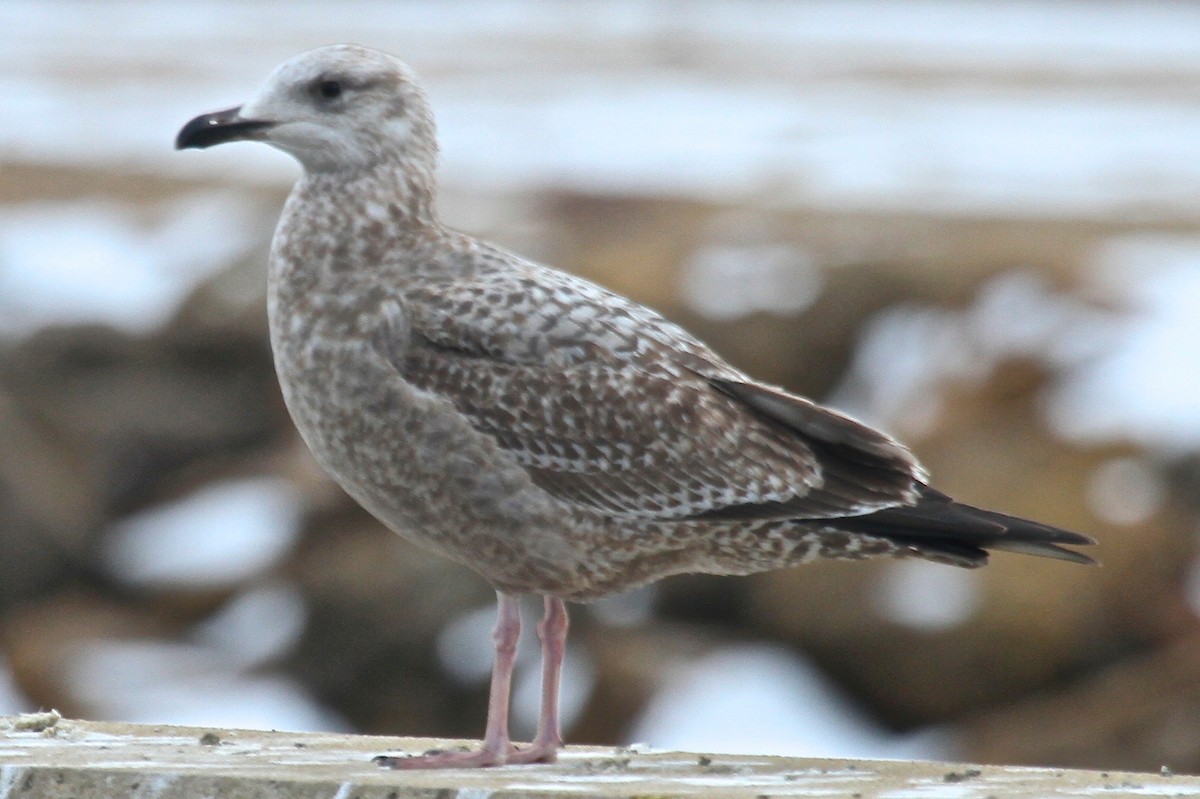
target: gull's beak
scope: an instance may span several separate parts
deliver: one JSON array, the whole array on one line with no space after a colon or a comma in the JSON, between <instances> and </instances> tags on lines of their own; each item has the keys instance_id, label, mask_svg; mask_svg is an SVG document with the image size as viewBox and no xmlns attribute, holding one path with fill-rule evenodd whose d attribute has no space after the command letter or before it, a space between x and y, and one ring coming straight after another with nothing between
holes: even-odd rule
<instances>
[{"instance_id":1,"label":"gull's beak","mask_svg":"<svg viewBox=\"0 0 1200 799\"><path fill-rule=\"evenodd\" d=\"M175 145L176 150L192 148L205 148L226 142L259 138L256 134L273 125L269 121L249 119L240 116L241 106L198 116L183 126L176 138Z\"/></svg>"}]
</instances>

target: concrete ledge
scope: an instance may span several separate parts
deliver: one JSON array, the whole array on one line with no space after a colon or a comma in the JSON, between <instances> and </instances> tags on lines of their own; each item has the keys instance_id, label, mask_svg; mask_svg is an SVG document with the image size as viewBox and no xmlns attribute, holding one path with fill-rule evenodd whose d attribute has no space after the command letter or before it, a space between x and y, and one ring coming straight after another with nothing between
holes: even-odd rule
<instances>
[{"instance_id":1,"label":"concrete ledge","mask_svg":"<svg viewBox=\"0 0 1200 799\"><path fill-rule=\"evenodd\" d=\"M400 772L375 767L370 758L383 752L415 752L457 745L463 742L308 733L288 733L74 721L50 713L0 718L0 799L107 799L112 796L157 799L219 797L226 799L505 799L590 796L623 798L819 796L917 798L994 797L1200 796L1200 777L911 762L712 755L571 746L556 765L518 766L480 771Z\"/></svg>"}]
</instances>

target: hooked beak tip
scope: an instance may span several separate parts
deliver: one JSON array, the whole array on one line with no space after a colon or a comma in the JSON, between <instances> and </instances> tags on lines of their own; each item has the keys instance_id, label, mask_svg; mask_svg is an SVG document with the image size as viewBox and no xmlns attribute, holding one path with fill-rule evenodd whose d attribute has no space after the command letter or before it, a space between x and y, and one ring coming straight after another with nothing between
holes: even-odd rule
<instances>
[{"instance_id":1,"label":"hooked beak tip","mask_svg":"<svg viewBox=\"0 0 1200 799\"><path fill-rule=\"evenodd\" d=\"M271 126L269 121L241 118L239 107L198 116L186 123L179 132L175 140L175 150L201 149L227 142L257 138L255 134Z\"/></svg>"}]
</instances>

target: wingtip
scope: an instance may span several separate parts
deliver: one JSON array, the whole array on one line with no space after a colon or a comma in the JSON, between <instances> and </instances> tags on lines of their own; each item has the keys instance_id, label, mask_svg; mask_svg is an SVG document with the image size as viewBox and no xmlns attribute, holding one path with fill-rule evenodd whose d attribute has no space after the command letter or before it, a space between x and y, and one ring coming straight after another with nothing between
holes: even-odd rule
<instances>
[{"instance_id":1,"label":"wingtip","mask_svg":"<svg viewBox=\"0 0 1200 799\"><path fill-rule=\"evenodd\" d=\"M1010 540L998 539L986 544L989 549L1050 558L1085 565L1101 565L1098 560L1086 554L1051 543L1042 541ZM1064 542L1082 545L1096 543L1092 540L1079 534L1068 534L1083 541L1076 541Z\"/></svg>"}]
</instances>

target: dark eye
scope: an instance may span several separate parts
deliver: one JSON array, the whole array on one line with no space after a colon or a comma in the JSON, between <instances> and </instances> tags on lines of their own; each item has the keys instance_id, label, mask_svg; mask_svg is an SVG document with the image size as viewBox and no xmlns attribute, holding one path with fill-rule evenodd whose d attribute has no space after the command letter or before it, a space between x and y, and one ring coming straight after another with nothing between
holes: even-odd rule
<instances>
[{"instance_id":1,"label":"dark eye","mask_svg":"<svg viewBox=\"0 0 1200 799\"><path fill-rule=\"evenodd\" d=\"M328 80L321 80L317 85L317 92L321 98L329 100L336 99L342 94L343 88L340 81Z\"/></svg>"}]
</instances>

